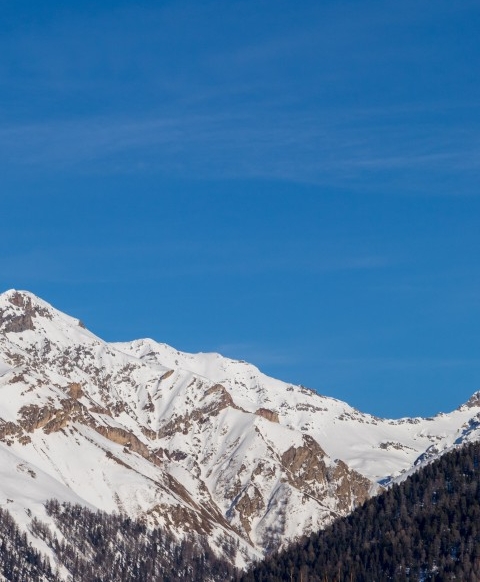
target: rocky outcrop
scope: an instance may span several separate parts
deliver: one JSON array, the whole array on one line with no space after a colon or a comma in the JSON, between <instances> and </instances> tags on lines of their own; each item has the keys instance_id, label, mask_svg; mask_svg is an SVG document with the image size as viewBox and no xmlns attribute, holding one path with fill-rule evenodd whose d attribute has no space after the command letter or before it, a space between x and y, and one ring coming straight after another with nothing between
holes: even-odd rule
<instances>
[{"instance_id":1,"label":"rocky outcrop","mask_svg":"<svg viewBox=\"0 0 480 582\"><path fill-rule=\"evenodd\" d=\"M234 505L235 512L238 514L240 522L245 533L249 536L251 532L253 518L262 514L265 508L265 503L261 493L254 483L250 483L248 487L246 487L238 497Z\"/></svg>"},{"instance_id":2,"label":"rocky outcrop","mask_svg":"<svg viewBox=\"0 0 480 582\"><path fill-rule=\"evenodd\" d=\"M16 315L12 314L5 317L0 317L0 325L3 329L4 332L8 333L10 332L19 333L23 332L27 330L35 330L31 314L24 314Z\"/></svg>"},{"instance_id":3,"label":"rocky outcrop","mask_svg":"<svg viewBox=\"0 0 480 582\"><path fill-rule=\"evenodd\" d=\"M19 423L23 430L27 432L33 432L34 430L42 428L48 424L60 411L59 411L52 407L44 406L40 407L35 405L29 405L21 408L19 412L20 416Z\"/></svg>"},{"instance_id":4,"label":"rocky outcrop","mask_svg":"<svg viewBox=\"0 0 480 582\"><path fill-rule=\"evenodd\" d=\"M106 426L102 425L96 425L92 427L100 434L112 442L122 445L129 450L138 454L155 465L160 466L162 463L161 459L131 432L119 427Z\"/></svg>"},{"instance_id":5,"label":"rocky outcrop","mask_svg":"<svg viewBox=\"0 0 480 582\"><path fill-rule=\"evenodd\" d=\"M77 400L83 396L83 392L81 384L80 384L76 382L73 382L68 385L68 393L71 398Z\"/></svg>"},{"instance_id":6,"label":"rocky outcrop","mask_svg":"<svg viewBox=\"0 0 480 582\"><path fill-rule=\"evenodd\" d=\"M200 401L204 401L208 399L208 402L202 409L206 415L214 412L218 413L225 408L230 407L236 408L236 406L231 396L224 386L220 384L215 384L206 390ZM209 396L213 396L213 398L207 399Z\"/></svg>"},{"instance_id":7,"label":"rocky outcrop","mask_svg":"<svg viewBox=\"0 0 480 582\"><path fill-rule=\"evenodd\" d=\"M298 447L293 446L284 452L281 458L282 464L290 477L297 485L302 482L316 480L320 477L324 476L326 472L326 466L324 461L325 453L318 443L310 435L303 435L303 440L304 444Z\"/></svg>"},{"instance_id":8,"label":"rocky outcrop","mask_svg":"<svg viewBox=\"0 0 480 582\"><path fill-rule=\"evenodd\" d=\"M308 495L322 500L326 497L332 497L336 500L337 511L344 513L365 501L369 496L372 484L369 480L350 468L344 462L337 460L333 465L327 465L325 453L318 443L309 435L303 435L304 445L297 447L290 447L281 457L282 465L285 469L288 480L294 487Z\"/></svg>"},{"instance_id":9,"label":"rocky outcrop","mask_svg":"<svg viewBox=\"0 0 480 582\"><path fill-rule=\"evenodd\" d=\"M478 391L473 394L465 404L461 407L459 408L468 407L466 408L480 407L480 391Z\"/></svg>"},{"instance_id":10,"label":"rocky outcrop","mask_svg":"<svg viewBox=\"0 0 480 582\"><path fill-rule=\"evenodd\" d=\"M12 422L8 422L0 418L0 440L4 442L8 445L11 445L15 439L21 438L24 433L21 426Z\"/></svg>"},{"instance_id":11,"label":"rocky outcrop","mask_svg":"<svg viewBox=\"0 0 480 582\"><path fill-rule=\"evenodd\" d=\"M47 434L58 431L65 427L71 421L76 420L85 421L85 408L75 400L71 399L64 399L60 401L61 408L54 408L56 407L30 405L22 407L19 412L19 424L28 434L38 429L42 429Z\"/></svg>"},{"instance_id":12,"label":"rocky outcrop","mask_svg":"<svg viewBox=\"0 0 480 582\"><path fill-rule=\"evenodd\" d=\"M259 408L255 413L255 414L264 418L272 422L279 423L279 417L278 413L272 410L270 410L266 408Z\"/></svg>"},{"instance_id":13,"label":"rocky outcrop","mask_svg":"<svg viewBox=\"0 0 480 582\"><path fill-rule=\"evenodd\" d=\"M334 485L333 492L338 502L338 509L340 513L344 515L363 503L371 496L372 484L369 480L359 473L351 469L342 460L336 460L334 468L327 472L327 478L330 483Z\"/></svg>"},{"instance_id":14,"label":"rocky outcrop","mask_svg":"<svg viewBox=\"0 0 480 582\"><path fill-rule=\"evenodd\" d=\"M33 319L38 316L51 318L49 311L45 308L34 304L29 296L20 292L15 292L10 296L9 301L13 306L21 309L20 311L16 310L0 310L0 326L5 333L13 332L14 333L20 333L29 330L35 330Z\"/></svg>"},{"instance_id":15,"label":"rocky outcrop","mask_svg":"<svg viewBox=\"0 0 480 582\"><path fill-rule=\"evenodd\" d=\"M174 370L172 369L167 371L160 377L160 381L162 381L168 379L174 372Z\"/></svg>"},{"instance_id":16,"label":"rocky outcrop","mask_svg":"<svg viewBox=\"0 0 480 582\"><path fill-rule=\"evenodd\" d=\"M241 410L234 402L231 396L224 386L220 384L215 384L206 390L200 399L201 406L193 410L189 413L175 417L161 427L157 433L157 438L171 437L177 433L188 434L193 425L201 425L206 423L212 417L216 417L223 410L229 407L234 409Z\"/></svg>"}]
</instances>

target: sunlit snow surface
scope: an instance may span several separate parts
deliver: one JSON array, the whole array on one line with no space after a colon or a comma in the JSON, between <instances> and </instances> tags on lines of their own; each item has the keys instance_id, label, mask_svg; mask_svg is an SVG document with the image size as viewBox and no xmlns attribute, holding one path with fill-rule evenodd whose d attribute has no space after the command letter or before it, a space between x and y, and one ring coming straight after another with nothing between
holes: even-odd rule
<instances>
[{"instance_id":1,"label":"sunlit snow surface","mask_svg":"<svg viewBox=\"0 0 480 582\"><path fill-rule=\"evenodd\" d=\"M286 451L305 446L307 434L325 451L324 466L334 469L338 458L371 481L373 493L379 484L402 478L417 463L425 462L457 443L478 438L479 407L475 396L460 409L428 419L380 419L361 412L340 401L265 376L255 366L210 353L186 354L149 339L123 343L106 343L82 327L77 319L64 315L30 293L12 291L0 295L0 419L6 436L0 444L0 504L8 508L25 528L33 515L45 519L43 501L52 497L109 511L120 510L134 516L147 516L153 522L167 527L175 507L182 506L212 522L211 539L225 534L239 540L244 553L237 556L237 564L259 555L271 535L284 542L328 523L339 511L338 501L327 488L316 496L307 496L290 483L281 459ZM4 427L17 424L32 409L57 411L55 431L43 425L22 432L26 439ZM240 498L253 502L248 524L235 507ZM31 321L5 332L27 310ZM82 389L72 401L72 385ZM70 415L64 423L60 423L67 408ZM182 536L182 524L175 524L175 530ZM131 442L122 437L132 435Z\"/></svg>"},{"instance_id":2,"label":"sunlit snow surface","mask_svg":"<svg viewBox=\"0 0 480 582\"><path fill-rule=\"evenodd\" d=\"M382 480L389 476L396 476L411 466L421 453L433 445L440 451L449 447L466 432L469 420L476 417L480 408L464 406L448 414L440 414L432 418L405 418L397 420L383 419L360 412L342 401L319 395L313 391L300 387L292 386L264 375L254 366L247 363L228 359L218 354L186 354L152 340L139 340L129 343L112 344L124 352L138 357L145 361L161 364L176 371L177 376L186 377L188 371L198 377L205 377L226 387L237 405L251 412L263 407L278 411L281 425L296 432L307 433L317 440L330 457L340 459L374 481ZM181 399L174 398L175 402L181 405ZM284 445L289 446L290 442L288 438Z\"/></svg>"}]
</instances>

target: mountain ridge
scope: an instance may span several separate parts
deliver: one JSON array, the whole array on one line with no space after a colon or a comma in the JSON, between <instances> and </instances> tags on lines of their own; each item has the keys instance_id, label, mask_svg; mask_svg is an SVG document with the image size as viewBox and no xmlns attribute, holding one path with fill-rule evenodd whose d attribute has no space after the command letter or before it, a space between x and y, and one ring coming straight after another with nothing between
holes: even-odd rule
<instances>
[{"instance_id":1,"label":"mountain ridge","mask_svg":"<svg viewBox=\"0 0 480 582\"><path fill-rule=\"evenodd\" d=\"M266 376L253 365L213 353L187 354L150 339L108 343L86 329L80 320L60 312L31 293L12 289L0 295L0 454L6 459L2 477L13 486L0 485L0 500L28 530L29 524L26 508L43 519L46 491L65 501L108 511L120 511L162 526L181 537L196 532L210 537L213 548L227 538L239 546L235 561L238 567L331 522L335 517L345 515L386 484L400 480L419 466L458 444L477 439L480 432L480 392L454 411L429 418L382 419L359 411L343 402ZM15 485L21 482L30 494L15 495Z\"/></svg>"}]
</instances>

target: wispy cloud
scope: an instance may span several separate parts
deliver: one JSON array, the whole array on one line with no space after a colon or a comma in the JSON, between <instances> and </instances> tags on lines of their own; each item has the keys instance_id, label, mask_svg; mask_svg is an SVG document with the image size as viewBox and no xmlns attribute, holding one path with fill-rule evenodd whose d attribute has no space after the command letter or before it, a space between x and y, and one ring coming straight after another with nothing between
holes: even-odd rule
<instances>
[{"instance_id":1,"label":"wispy cloud","mask_svg":"<svg viewBox=\"0 0 480 582\"><path fill-rule=\"evenodd\" d=\"M439 99L437 91L425 90L418 99L406 97L396 86L424 79L408 72L420 60L425 70L435 70L437 45L419 42L391 42L387 36L389 30L399 38L414 25L425 26L431 16L431 9L382 8L376 3L361 7L349 2L349 18L334 3L275 12L254 3L214 4L189 2L152 9L140 8L95 11L86 15L68 15L41 27L15 30L0 40L0 85L12 104L0 112L0 171L5 173L27 168L33 172L65 172L183 176L199 179L266 179L310 183L359 191L416 191L446 193L462 189L476 192L474 182L480 170L480 130L471 120L478 116L478 102L468 97ZM444 20L456 11L444 1L434 9ZM464 107L470 115L452 115L452 109Z\"/></svg>"},{"instance_id":2,"label":"wispy cloud","mask_svg":"<svg viewBox=\"0 0 480 582\"><path fill-rule=\"evenodd\" d=\"M7 286L9 280L18 281L27 286L34 282L60 283L69 285L95 283L99 284L124 282L128 280L151 283L171 279L192 279L227 276L243 278L284 274L297 275L383 269L392 266L392 260L381 255L356 254L326 252L318 256L310 249L308 244L278 242L274 245L264 245L260 251L258 245L240 240L225 241L223 245L192 239L168 239L154 243L148 240L141 244L122 244L118 242L94 244L84 241L77 245L65 244L55 249L49 247L20 251L5 249L0 254L0 273Z\"/></svg>"},{"instance_id":3,"label":"wispy cloud","mask_svg":"<svg viewBox=\"0 0 480 582\"><path fill-rule=\"evenodd\" d=\"M385 138L383 128L376 128L374 119L360 127L349 127L334 120L327 122L313 116L294 115L265 118L260 111L247 114L215 113L200 115L182 115L176 111L170 115L139 119L100 117L29 124L3 125L0 129L0 155L3 167L31 167L49 172L64 171L123 173L161 172L179 176L186 174L194 178L265 178L355 187L368 181L393 182L398 175L411 173L414 180L428 180L433 171L440 175L479 171L480 163L475 131L466 136L437 136L433 130L423 135L393 129L389 138Z\"/></svg>"}]
</instances>

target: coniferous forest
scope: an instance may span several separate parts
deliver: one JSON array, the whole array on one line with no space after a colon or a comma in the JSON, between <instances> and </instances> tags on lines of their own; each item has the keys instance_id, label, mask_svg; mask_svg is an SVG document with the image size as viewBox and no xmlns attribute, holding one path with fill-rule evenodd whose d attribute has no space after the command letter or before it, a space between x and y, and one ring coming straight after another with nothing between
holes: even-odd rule
<instances>
[{"instance_id":1,"label":"coniferous forest","mask_svg":"<svg viewBox=\"0 0 480 582\"><path fill-rule=\"evenodd\" d=\"M480 443L474 443L448 453L382 494L368 501L346 518L336 521L327 529L302 540L285 551L271 556L240 577L241 582L269 582L282 581L323 582L444 581L475 582L480 580Z\"/></svg>"},{"instance_id":2,"label":"coniferous forest","mask_svg":"<svg viewBox=\"0 0 480 582\"><path fill-rule=\"evenodd\" d=\"M48 559L35 550L28 542L26 534L20 531L14 520L8 511L0 508L0 579L5 579L9 581L23 581L40 582L46 580L56 582L57 578L54 574Z\"/></svg>"},{"instance_id":3,"label":"coniferous forest","mask_svg":"<svg viewBox=\"0 0 480 582\"><path fill-rule=\"evenodd\" d=\"M234 570L228 561L217 558L204 540L198 537L194 540L180 542L166 531L158 528L149 530L142 522L117 514L91 511L78 505L60 504L54 499L46 504L47 513L52 516L62 535L58 537L44 524L35 518L32 523L32 533L43 541L54 551L57 563L63 568L62 572L52 570L52 564L29 544L25 534L21 533L8 512L0 509L0 577L13 582L59 582L67 577L74 582L162 582L218 580L234 579ZM226 546L220 549L226 556L234 549Z\"/></svg>"},{"instance_id":4,"label":"coniferous forest","mask_svg":"<svg viewBox=\"0 0 480 582\"><path fill-rule=\"evenodd\" d=\"M304 539L283 552L271 555L246 572L236 572L227 560L218 559L203 539L180 542L168 533L159 529L148 529L143 523L121 515L93 512L80 506L59 503L53 500L46 504L47 511L53 518L60 533L58 537L45 525L34 518L31 532L46 543L56 555L56 564L52 564L48 559L33 548L7 511L0 509L0 577L13 582L56 582L67 577L78 582L155 582L236 580L242 582L268 582L283 581L320 582L447 581L480 582L480 443L474 443L450 452L375 498L368 501L349 516L335 522L327 529ZM226 558L233 555L234 548L226 546L221 549Z\"/></svg>"}]
</instances>

